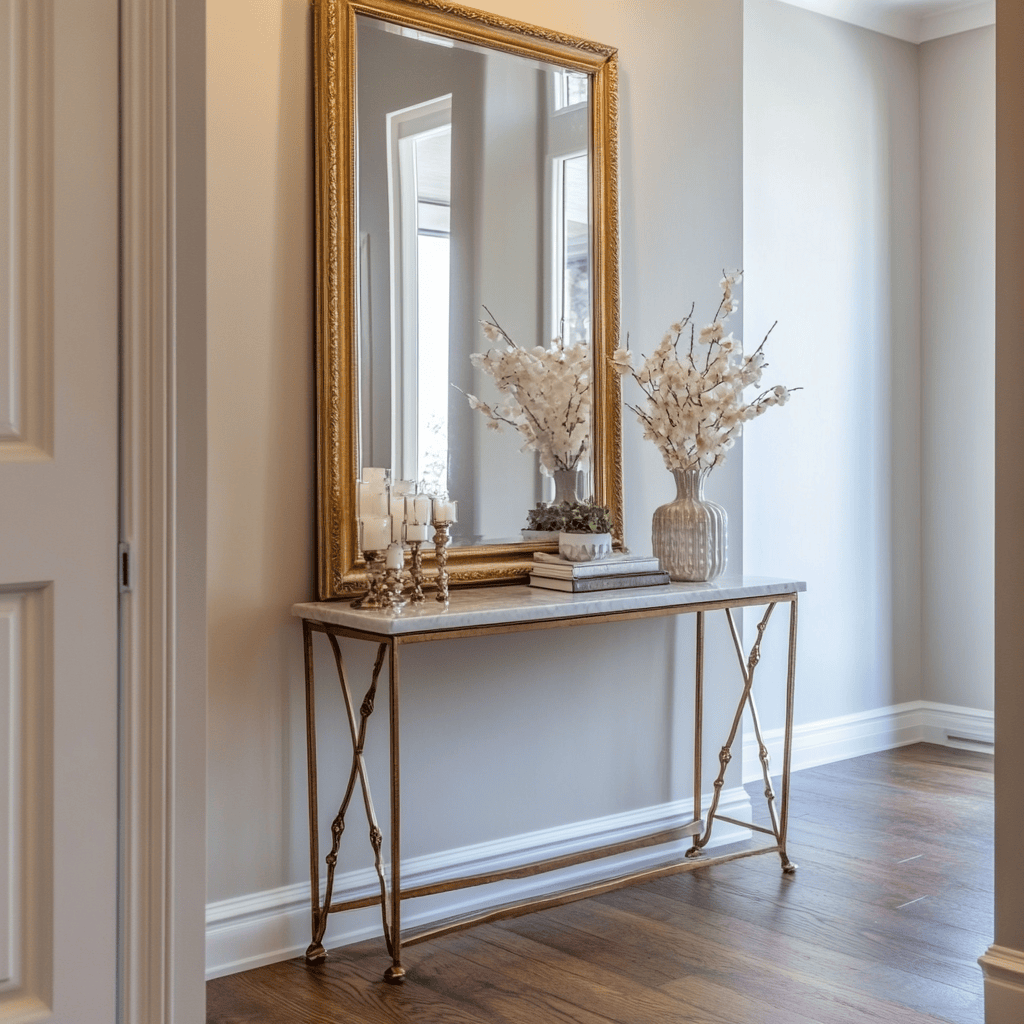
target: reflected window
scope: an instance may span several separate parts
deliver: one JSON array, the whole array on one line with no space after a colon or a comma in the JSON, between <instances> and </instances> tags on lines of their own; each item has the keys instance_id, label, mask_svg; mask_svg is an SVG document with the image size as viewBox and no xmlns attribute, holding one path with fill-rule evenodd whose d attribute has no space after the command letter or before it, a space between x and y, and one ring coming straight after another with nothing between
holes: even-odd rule
<instances>
[{"instance_id":1,"label":"reflected window","mask_svg":"<svg viewBox=\"0 0 1024 1024\"><path fill-rule=\"evenodd\" d=\"M393 280L392 311L393 353L393 466L398 468L402 478L424 481L429 491L447 491L449 342L451 163L451 97L447 96L389 115L392 148L390 194Z\"/></svg>"},{"instance_id":2,"label":"reflected window","mask_svg":"<svg viewBox=\"0 0 1024 1024\"><path fill-rule=\"evenodd\" d=\"M555 109L562 110L588 102L589 80L586 74L568 71L560 71L556 72Z\"/></svg>"},{"instance_id":3,"label":"reflected window","mask_svg":"<svg viewBox=\"0 0 1024 1024\"><path fill-rule=\"evenodd\" d=\"M555 158L553 175L556 222L555 241L555 294L559 296L555 311L556 315L555 333L569 343L590 342L590 282L589 165L587 152Z\"/></svg>"}]
</instances>

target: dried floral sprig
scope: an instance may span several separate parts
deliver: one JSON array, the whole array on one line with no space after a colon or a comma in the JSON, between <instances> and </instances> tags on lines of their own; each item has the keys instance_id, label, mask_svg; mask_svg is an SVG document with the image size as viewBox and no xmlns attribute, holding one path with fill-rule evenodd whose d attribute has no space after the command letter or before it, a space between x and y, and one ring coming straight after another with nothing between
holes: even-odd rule
<instances>
[{"instance_id":1,"label":"dried floral sprig","mask_svg":"<svg viewBox=\"0 0 1024 1024\"><path fill-rule=\"evenodd\" d=\"M641 406L627 404L644 428L644 437L656 443L669 470L699 469L704 474L725 461L726 453L742 434L743 424L763 414L769 407L786 404L793 390L780 385L761 392L752 402L744 403L743 391L748 387L759 385L766 362L763 350L774 323L753 353L744 357L741 341L725 331L725 321L739 307L732 290L742 276L738 273L726 273L720 283L723 295L713 322L697 332L693 322L693 307L685 318L671 325L658 347L635 370L629 346L618 349L610 359L615 372L631 375L647 397ZM680 352L680 339L689 327L689 345Z\"/></svg>"},{"instance_id":2,"label":"dried floral sprig","mask_svg":"<svg viewBox=\"0 0 1024 1024\"><path fill-rule=\"evenodd\" d=\"M505 342L505 348L493 347L483 353L474 353L469 357L473 366L490 374L503 398L494 408L471 393L466 395L469 404L488 418L487 428L499 430L506 424L516 430L525 440L522 449L538 451L542 471L550 475L556 470L574 469L589 455L591 408L591 353L589 344L566 344L558 337L547 346L537 346L527 349L517 344L497 322L489 310L484 307L489 319L480 321L489 342Z\"/></svg>"}]
</instances>

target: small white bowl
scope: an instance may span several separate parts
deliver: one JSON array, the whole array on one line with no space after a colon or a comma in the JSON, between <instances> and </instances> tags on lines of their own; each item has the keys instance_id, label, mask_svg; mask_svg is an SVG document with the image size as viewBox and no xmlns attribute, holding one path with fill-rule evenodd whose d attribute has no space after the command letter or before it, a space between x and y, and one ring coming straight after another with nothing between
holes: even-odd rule
<instances>
[{"instance_id":1,"label":"small white bowl","mask_svg":"<svg viewBox=\"0 0 1024 1024\"><path fill-rule=\"evenodd\" d=\"M563 559L575 562L593 561L609 557L612 552L612 537L610 533L595 534L591 533L563 533L558 534L559 553Z\"/></svg>"}]
</instances>

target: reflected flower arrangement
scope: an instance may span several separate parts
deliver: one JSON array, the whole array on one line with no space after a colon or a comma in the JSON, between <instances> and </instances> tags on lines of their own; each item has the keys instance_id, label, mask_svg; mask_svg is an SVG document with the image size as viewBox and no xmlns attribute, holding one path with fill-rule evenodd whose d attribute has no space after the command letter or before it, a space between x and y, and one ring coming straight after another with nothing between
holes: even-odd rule
<instances>
[{"instance_id":1,"label":"reflected flower arrangement","mask_svg":"<svg viewBox=\"0 0 1024 1024\"><path fill-rule=\"evenodd\" d=\"M469 357L473 366L486 372L493 380L502 397L494 407L472 394L466 394L469 405L487 417L487 427L496 431L507 425L523 438L522 451L532 450L538 453L542 471L550 476L557 470L574 470L589 456L590 446L592 356L589 343L569 344L556 337L548 346L522 347L509 336L485 307L489 319L481 321L486 339L496 346L483 353L474 353Z\"/></svg>"},{"instance_id":2,"label":"reflected flower arrangement","mask_svg":"<svg viewBox=\"0 0 1024 1024\"><path fill-rule=\"evenodd\" d=\"M752 401L744 402L744 389L759 385L767 363L763 350L771 329L754 352L744 356L741 341L725 331L726 320L739 307L732 291L741 278L740 273L726 274L720 284L723 294L714 322L697 332L692 320L693 308L684 320L672 324L655 351L636 367L628 347L618 349L611 358L612 368L621 375L631 375L647 398L641 405L625 404L635 413L644 430L644 437L656 443L669 470L695 469L705 473L724 462L728 451L742 434L743 425L759 416L773 406L785 404L794 390L779 385L763 391ZM688 330L690 343L679 344Z\"/></svg>"}]
</instances>

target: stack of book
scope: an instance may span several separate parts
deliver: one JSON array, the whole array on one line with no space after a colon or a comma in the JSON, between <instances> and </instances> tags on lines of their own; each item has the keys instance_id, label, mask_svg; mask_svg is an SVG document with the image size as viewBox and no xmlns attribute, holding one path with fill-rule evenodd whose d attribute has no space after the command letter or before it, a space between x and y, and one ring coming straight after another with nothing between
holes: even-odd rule
<instances>
[{"instance_id":1,"label":"stack of book","mask_svg":"<svg viewBox=\"0 0 1024 1024\"><path fill-rule=\"evenodd\" d=\"M669 573L660 569L657 557L640 557L618 552L607 558L583 562L572 562L553 554L535 551L530 580L530 586L576 593L664 585L670 582Z\"/></svg>"}]
</instances>

